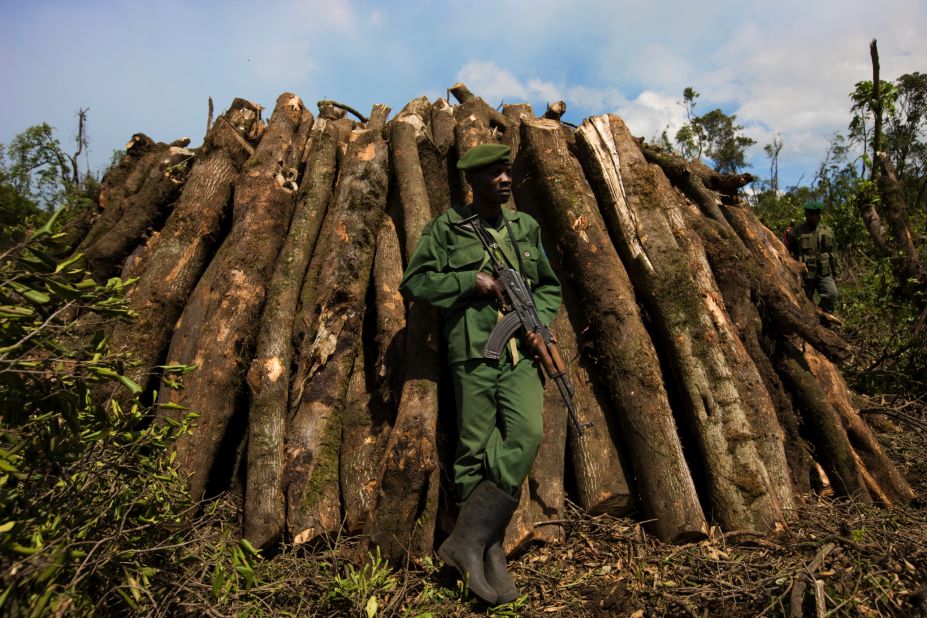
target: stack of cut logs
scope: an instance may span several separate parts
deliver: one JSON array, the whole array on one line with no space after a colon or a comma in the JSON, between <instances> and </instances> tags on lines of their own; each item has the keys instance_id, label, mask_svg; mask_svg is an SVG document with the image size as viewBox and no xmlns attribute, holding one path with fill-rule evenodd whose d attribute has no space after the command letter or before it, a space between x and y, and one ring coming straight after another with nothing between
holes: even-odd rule
<instances>
[{"instance_id":1,"label":"stack of cut logs","mask_svg":"<svg viewBox=\"0 0 927 618\"><path fill-rule=\"evenodd\" d=\"M341 104L323 100L315 117L295 94L282 94L265 126L259 106L239 98L209 127L202 147L188 150L188 140L165 144L134 135L121 162L105 176L95 220L73 220L66 230L96 277L138 277L130 298L139 319L112 327L109 345L138 359L127 375L157 394L160 417L197 413L194 430L176 442L176 459L197 498L231 488L243 496L243 535L262 548L287 540L300 544L337 533L362 534L390 558L426 556L454 514L449 475L455 438L454 404L444 360L440 313L397 292L403 269L430 218L467 201L469 188L454 165L466 150L481 142L505 142L514 150L512 207L540 220L546 249L563 285L564 304L552 327L568 362L580 417L594 426L578 437L553 384L546 385L543 443L505 538L509 552L532 540L558 540L567 498L593 513L636 514L659 539L675 542L701 538L714 523L724 530L770 531L787 524L789 511L814 489L887 505L906 502L913 494L858 414L836 363L850 356L848 345L822 325L816 309L801 293L798 266L737 194L750 176L725 176L635 139L618 116L589 117L577 128L560 121L565 105L553 104L538 118L527 104L504 105L500 113L459 83L451 91L458 103L415 98L390 120L390 108L376 104L368 118ZM179 390L165 387L156 367L167 364L197 365Z\"/></svg>"}]
</instances>

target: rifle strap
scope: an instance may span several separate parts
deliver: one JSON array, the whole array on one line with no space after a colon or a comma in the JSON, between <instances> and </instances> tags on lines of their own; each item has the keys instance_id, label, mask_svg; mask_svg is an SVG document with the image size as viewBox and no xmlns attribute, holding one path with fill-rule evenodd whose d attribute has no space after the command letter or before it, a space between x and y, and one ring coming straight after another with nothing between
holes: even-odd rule
<instances>
[{"instance_id":1,"label":"rifle strap","mask_svg":"<svg viewBox=\"0 0 927 618\"><path fill-rule=\"evenodd\" d=\"M502 215L505 226L508 233L509 239L515 252L517 258L519 270L523 277L527 277L527 273L525 269L520 250L514 234L512 231L510 224L503 211ZM525 280L530 285L526 278Z\"/></svg>"}]
</instances>

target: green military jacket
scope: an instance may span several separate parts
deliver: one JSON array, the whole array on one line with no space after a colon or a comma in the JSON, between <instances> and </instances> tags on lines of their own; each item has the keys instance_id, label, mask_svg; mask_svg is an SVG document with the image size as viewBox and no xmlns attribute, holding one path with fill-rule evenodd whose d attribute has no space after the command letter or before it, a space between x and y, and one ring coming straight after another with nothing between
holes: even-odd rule
<instances>
[{"instance_id":1,"label":"green military jacket","mask_svg":"<svg viewBox=\"0 0 927 618\"><path fill-rule=\"evenodd\" d=\"M806 222L793 228L789 234L789 249L793 256L805 264L808 270L807 277L811 279L837 275L837 264L834 254L835 246L834 235L831 228L820 223L814 229Z\"/></svg>"},{"instance_id":2,"label":"green military jacket","mask_svg":"<svg viewBox=\"0 0 927 618\"><path fill-rule=\"evenodd\" d=\"M445 310L444 335L448 342L449 362L454 363L482 357L482 350L499 317L498 303L495 299L479 297L474 294L476 275L481 270L492 272L485 249L474 231L456 226L471 213L470 206L458 206L437 217L426 226L409 262L400 285L403 296L419 299ZM547 325L553 320L560 305L560 285L542 248L539 225L530 215L502 208L502 213L509 221L519 249L526 272L522 273L531 288L533 299L541 320Z\"/></svg>"}]
</instances>

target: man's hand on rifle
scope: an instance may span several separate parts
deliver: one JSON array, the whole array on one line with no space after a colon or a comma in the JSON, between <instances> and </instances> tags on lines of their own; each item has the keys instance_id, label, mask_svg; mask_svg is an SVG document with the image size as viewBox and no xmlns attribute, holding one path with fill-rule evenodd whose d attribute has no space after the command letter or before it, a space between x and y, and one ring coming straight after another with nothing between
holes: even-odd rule
<instances>
[{"instance_id":1,"label":"man's hand on rifle","mask_svg":"<svg viewBox=\"0 0 927 618\"><path fill-rule=\"evenodd\" d=\"M536 361L540 361L542 357L547 356L547 350L542 336L536 332L530 332L525 335L524 342L527 353ZM552 335L552 341L555 341Z\"/></svg>"},{"instance_id":2,"label":"man's hand on rifle","mask_svg":"<svg viewBox=\"0 0 927 618\"><path fill-rule=\"evenodd\" d=\"M474 289L474 293L480 297L488 297L495 296L498 300L501 306L505 307L502 284L492 275L482 271L477 274Z\"/></svg>"}]
</instances>

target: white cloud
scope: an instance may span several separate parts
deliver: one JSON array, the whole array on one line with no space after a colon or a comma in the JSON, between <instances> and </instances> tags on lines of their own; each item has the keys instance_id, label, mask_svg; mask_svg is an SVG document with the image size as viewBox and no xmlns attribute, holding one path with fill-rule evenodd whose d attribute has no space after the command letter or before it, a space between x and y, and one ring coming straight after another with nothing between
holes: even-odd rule
<instances>
[{"instance_id":1,"label":"white cloud","mask_svg":"<svg viewBox=\"0 0 927 618\"><path fill-rule=\"evenodd\" d=\"M499 67L494 62L472 61L462 67L458 72L456 77L457 81L465 83L469 88L487 101L503 101L511 102L527 100L529 97L527 88L510 72Z\"/></svg>"},{"instance_id":2,"label":"white cloud","mask_svg":"<svg viewBox=\"0 0 927 618\"><path fill-rule=\"evenodd\" d=\"M658 136L667 126L671 136L685 121L685 110L677 103L680 98L647 90L630 100L616 88L598 88L583 84L556 83L535 77L521 78L508 69L500 67L493 62L470 61L457 72L457 79L467 84L472 91L494 105L498 102L526 101L534 105L537 113L542 113L546 103L563 100L567 103L568 112L581 117L605 113L616 113L622 117L633 133L648 138Z\"/></svg>"},{"instance_id":3,"label":"white cloud","mask_svg":"<svg viewBox=\"0 0 927 618\"><path fill-rule=\"evenodd\" d=\"M658 137L665 128L671 140L676 132L686 121L685 109L679 104L680 97L662 94L650 91L644 91L633 100L629 101L615 110L618 115L622 117L629 128L635 135L649 139Z\"/></svg>"}]
</instances>

